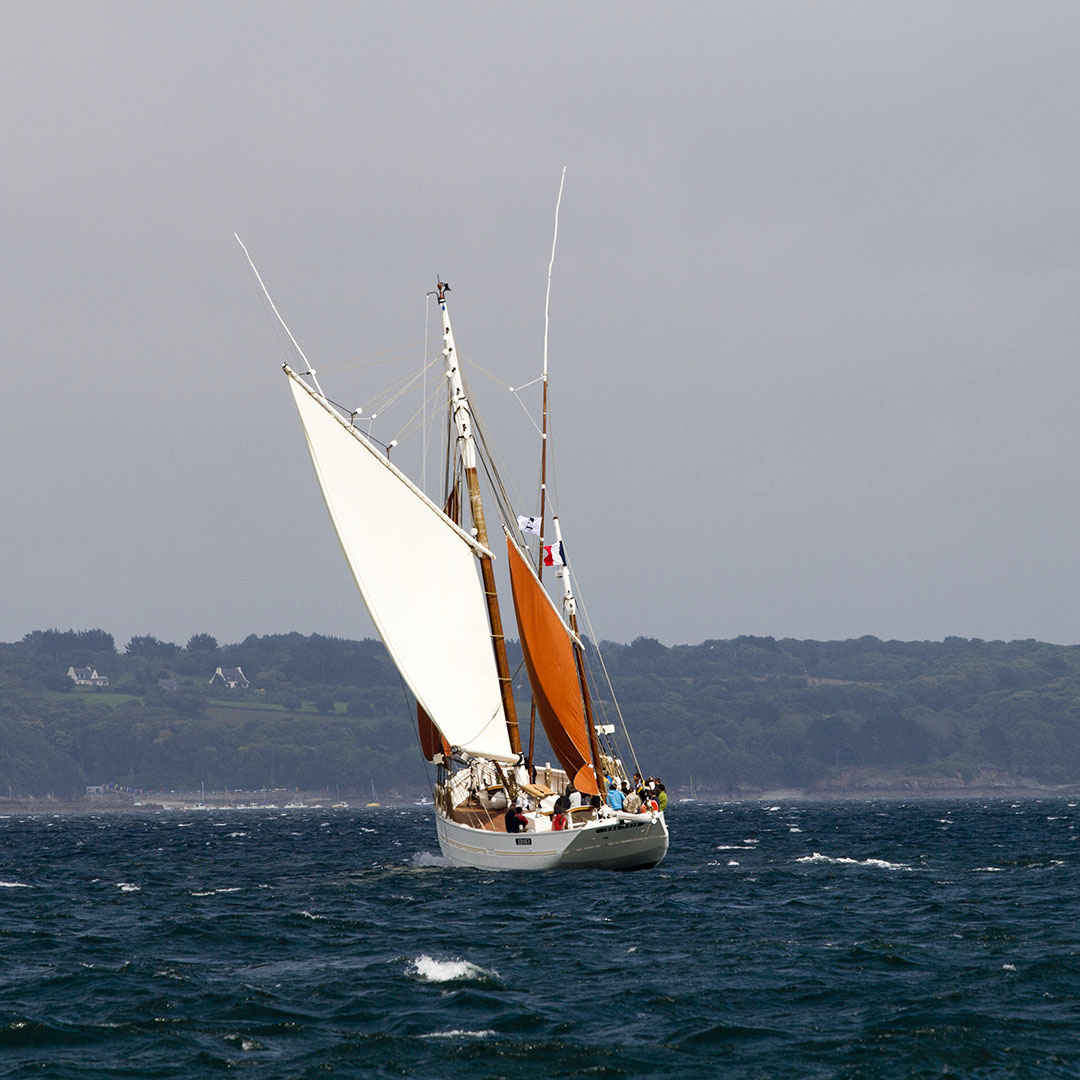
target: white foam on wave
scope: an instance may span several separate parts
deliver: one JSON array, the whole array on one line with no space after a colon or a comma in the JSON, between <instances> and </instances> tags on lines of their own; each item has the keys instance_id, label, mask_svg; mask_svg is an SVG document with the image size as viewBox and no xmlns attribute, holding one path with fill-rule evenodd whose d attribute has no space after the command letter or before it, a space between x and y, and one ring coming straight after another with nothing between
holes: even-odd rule
<instances>
[{"instance_id":1,"label":"white foam on wave","mask_svg":"<svg viewBox=\"0 0 1080 1080\"><path fill-rule=\"evenodd\" d=\"M461 1029L456 1029L448 1031L428 1033L420 1037L427 1038L488 1038L496 1035L495 1030L487 1029L474 1031Z\"/></svg>"},{"instance_id":2,"label":"white foam on wave","mask_svg":"<svg viewBox=\"0 0 1080 1080\"><path fill-rule=\"evenodd\" d=\"M800 863L817 864L849 865L891 870L902 870L909 871L913 869L909 864L893 863L885 860L870 858L863 860L844 857L830 857L816 852L809 856L801 857L795 861Z\"/></svg>"},{"instance_id":3,"label":"white foam on wave","mask_svg":"<svg viewBox=\"0 0 1080 1080\"><path fill-rule=\"evenodd\" d=\"M425 851L414 854L411 861L412 866L421 868L438 867L443 868L451 865L448 859L440 855L436 855Z\"/></svg>"},{"instance_id":4,"label":"white foam on wave","mask_svg":"<svg viewBox=\"0 0 1080 1080\"><path fill-rule=\"evenodd\" d=\"M440 983L453 981L498 978L497 973L488 971L470 962L458 959L448 960L439 960L424 954L412 959L407 966L407 974L416 975L425 981Z\"/></svg>"},{"instance_id":5,"label":"white foam on wave","mask_svg":"<svg viewBox=\"0 0 1080 1080\"><path fill-rule=\"evenodd\" d=\"M23 883L11 881L0 881L0 888L31 888L32 886Z\"/></svg>"},{"instance_id":6,"label":"white foam on wave","mask_svg":"<svg viewBox=\"0 0 1080 1080\"><path fill-rule=\"evenodd\" d=\"M140 887L134 884L126 882L115 883L123 892L135 892L142 891Z\"/></svg>"}]
</instances>

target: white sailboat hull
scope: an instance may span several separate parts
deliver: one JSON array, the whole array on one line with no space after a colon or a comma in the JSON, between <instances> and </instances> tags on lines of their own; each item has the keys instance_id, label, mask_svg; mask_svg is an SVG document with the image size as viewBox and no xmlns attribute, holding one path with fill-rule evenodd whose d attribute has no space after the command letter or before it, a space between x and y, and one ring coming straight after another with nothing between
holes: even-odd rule
<instances>
[{"instance_id":1,"label":"white sailboat hull","mask_svg":"<svg viewBox=\"0 0 1080 1080\"><path fill-rule=\"evenodd\" d=\"M620 813L571 830L531 832L512 834L479 829L452 821L437 812L436 822L442 856L455 865L492 870L602 869L620 870L647 869L664 859L668 846L668 830L662 813L633 815Z\"/></svg>"}]
</instances>

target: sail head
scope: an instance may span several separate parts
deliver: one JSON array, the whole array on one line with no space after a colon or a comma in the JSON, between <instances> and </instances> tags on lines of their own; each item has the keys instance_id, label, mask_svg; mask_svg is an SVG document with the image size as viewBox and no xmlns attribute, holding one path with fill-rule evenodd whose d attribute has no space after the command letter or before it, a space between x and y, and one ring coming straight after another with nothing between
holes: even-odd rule
<instances>
[{"instance_id":1,"label":"sail head","mask_svg":"<svg viewBox=\"0 0 1080 1080\"><path fill-rule=\"evenodd\" d=\"M340 543L362 597L389 653L419 704L449 745L472 754L512 761L482 587L476 569L475 543L319 394L286 368L319 483Z\"/></svg>"}]
</instances>

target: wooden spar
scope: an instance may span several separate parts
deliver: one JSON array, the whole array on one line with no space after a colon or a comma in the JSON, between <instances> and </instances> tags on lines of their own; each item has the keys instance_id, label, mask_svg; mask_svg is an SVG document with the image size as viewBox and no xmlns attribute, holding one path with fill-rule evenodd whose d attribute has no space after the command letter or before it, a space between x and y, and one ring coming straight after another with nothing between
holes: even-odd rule
<instances>
[{"instance_id":1,"label":"wooden spar","mask_svg":"<svg viewBox=\"0 0 1080 1080\"><path fill-rule=\"evenodd\" d=\"M521 741L512 692L512 685L491 557L479 556L485 598L487 605L502 701L506 720L511 750L516 756L521 753ZM488 536L480 495L477 470L475 466L464 471L469 494L473 525L477 532L478 542L485 543L479 538Z\"/></svg>"},{"instance_id":2,"label":"wooden spar","mask_svg":"<svg viewBox=\"0 0 1080 1080\"><path fill-rule=\"evenodd\" d=\"M580 640L576 610L576 605L569 574L569 566L564 564L557 573L563 582L563 608L574 637L573 645L575 661L585 714L591 754L598 787L602 798L606 799L607 788L591 705L584 660L584 650ZM562 551L562 535L559 520L556 515L552 520L555 530L556 542Z\"/></svg>"},{"instance_id":3,"label":"wooden spar","mask_svg":"<svg viewBox=\"0 0 1080 1080\"><path fill-rule=\"evenodd\" d=\"M542 428L541 435L542 449L541 474L539 551L537 561L537 576L542 582L544 547L543 543L546 506L546 456L548 413L548 383L546 357L546 339L545 342L545 362L542 380ZM533 775L534 747L536 712L535 698L532 700L530 710L529 748L527 762L530 779Z\"/></svg>"},{"instance_id":4,"label":"wooden spar","mask_svg":"<svg viewBox=\"0 0 1080 1080\"><path fill-rule=\"evenodd\" d=\"M542 445L539 548L537 564L537 578L542 582L544 544L543 546L546 496L546 455L548 416L548 340L551 282L557 242L559 214L566 172L565 165L562 170L556 205L552 247L548 270L545 303L545 325L543 351L542 392L542 422L541 439ZM534 738L535 734L536 704L533 698L530 711L530 725L529 748L527 763L530 779L533 779Z\"/></svg>"},{"instance_id":5,"label":"wooden spar","mask_svg":"<svg viewBox=\"0 0 1080 1080\"><path fill-rule=\"evenodd\" d=\"M473 528L477 541L486 548L487 529L480 492L476 450L472 429L470 404L465 392L445 297L450 286L440 280L437 284L437 297L443 317L444 345L443 352L446 375L450 384L450 405L452 417L458 434L458 443L468 491ZM513 696L511 679L491 557L480 554L479 559L501 697L511 750L516 756L521 753L521 742Z\"/></svg>"},{"instance_id":6,"label":"wooden spar","mask_svg":"<svg viewBox=\"0 0 1080 1080\"><path fill-rule=\"evenodd\" d=\"M589 738L594 770L601 793L601 798L606 801L607 796L601 757L596 732L584 663L583 647L574 641L573 648L582 697ZM577 622L576 615L571 618L571 627L577 636Z\"/></svg>"}]
</instances>

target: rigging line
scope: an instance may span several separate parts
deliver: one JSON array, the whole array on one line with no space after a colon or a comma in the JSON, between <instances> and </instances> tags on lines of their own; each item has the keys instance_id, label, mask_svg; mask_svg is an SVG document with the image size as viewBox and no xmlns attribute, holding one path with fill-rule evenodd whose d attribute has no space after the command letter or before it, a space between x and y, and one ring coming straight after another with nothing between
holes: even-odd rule
<instances>
[{"instance_id":1,"label":"rigging line","mask_svg":"<svg viewBox=\"0 0 1080 1080\"><path fill-rule=\"evenodd\" d=\"M322 365L323 368L348 369L355 367L360 368L372 368L402 361L412 360L421 356L420 343L394 351L390 355L384 355L381 359L349 358L328 362Z\"/></svg>"},{"instance_id":2,"label":"rigging line","mask_svg":"<svg viewBox=\"0 0 1080 1080\"><path fill-rule=\"evenodd\" d=\"M542 427L538 424L526 405L517 394L515 388L510 387L510 391L514 396L525 412L536 431L543 437ZM540 380L533 380L534 383Z\"/></svg>"},{"instance_id":3,"label":"rigging line","mask_svg":"<svg viewBox=\"0 0 1080 1080\"><path fill-rule=\"evenodd\" d=\"M627 745L633 758L636 771L641 772L640 767L634 747L605 662L589 617L588 611L577 590L576 576L571 569L572 577L579 608L582 613L606 682L611 695L611 699L617 716L618 716Z\"/></svg>"},{"instance_id":4,"label":"rigging line","mask_svg":"<svg viewBox=\"0 0 1080 1080\"><path fill-rule=\"evenodd\" d=\"M498 465L486 439L483 421L477 411L465 374L461 372L463 385L470 402L473 422L474 436L481 451L479 455L496 501L500 519L505 522L511 519L516 529L516 517L512 512L513 503L509 498L499 472Z\"/></svg>"},{"instance_id":5,"label":"rigging line","mask_svg":"<svg viewBox=\"0 0 1080 1080\"><path fill-rule=\"evenodd\" d=\"M389 347L364 355L352 358L351 362L374 361L375 358L384 356L388 353L395 353L418 348L422 344L426 344L426 339Z\"/></svg>"},{"instance_id":6,"label":"rigging line","mask_svg":"<svg viewBox=\"0 0 1080 1080\"><path fill-rule=\"evenodd\" d=\"M431 763L424 754L419 729L419 719L415 709L408 708L409 702L409 694L404 680L399 671L399 680L412 727L416 738L417 745L425 764L425 773L432 796L434 801L434 794L435 782L431 780L430 767Z\"/></svg>"},{"instance_id":7,"label":"rigging line","mask_svg":"<svg viewBox=\"0 0 1080 1080\"><path fill-rule=\"evenodd\" d=\"M354 365L369 367L378 366L419 355L420 346L426 344L421 341L386 348L366 355L330 361L322 365L322 369L348 367Z\"/></svg>"},{"instance_id":8,"label":"rigging line","mask_svg":"<svg viewBox=\"0 0 1080 1080\"><path fill-rule=\"evenodd\" d=\"M513 391L514 388L504 379L497 375L489 371L470 358L463 355L459 354L460 360L465 364L484 375L493 382L507 390Z\"/></svg>"},{"instance_id":9,"label":"rigging line","mask_svg":"<svg viewBox=\"0 0 1080 1080\"><path fill-rule=\"evenodd\" d=\"M412 415L405 421L395 438L400 441L411 435L418 429L422 430L425 436L424 443L426 453L427 436L428 428L426 408L436 397L441 387L437 387L416 409ZM423 411L423 417L419 416Z\"/></svg>"},{"instance_id":10,"label":"rigging line","mask_svg":"<svg viewBox=\"0 0 1080 1080\"><path fill-rule=\"evenodd\" d=\"M426 372L426 366L422 370L405 377L393 386L387 388L384 392L389 395L379 402L379 407L384 410L391 405L411 389L421 378ZM431 363L436 362L432 359Z\"/></svg>"},{"instance_id":11,"label":"rigging line","mask_svg":"<svg viewBox=\"0 0 1080 1080\"><path fill-rule=\"evenodd\" d=\"M368 419L385 411L412 388L426 371L426 368L404 377L392 386L384 388L381 396L364 402L361 407L353 412L354 415L363 415L366 409ZM434 364L435 359L429 363Z\"/></svg>"},{"instance_id":12,"label":"rigging line","mask_svg":"<svg viewBox=\"0 0 1080 1080\"><path fill-rule=\"evenodd\" d=\"M315 371L292 334L273 301L246 247L240 239L238 234L234 232L234 237L240 245L255 276L262 290L274 313L296 350L307 366L308 370L304 373L309 376L320 396L325 397L317 379Z\"/></svg>"}]
</instances>

